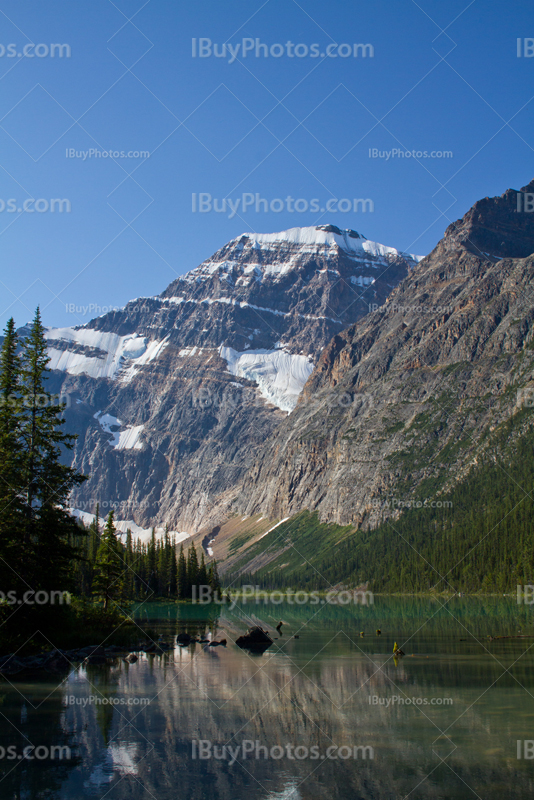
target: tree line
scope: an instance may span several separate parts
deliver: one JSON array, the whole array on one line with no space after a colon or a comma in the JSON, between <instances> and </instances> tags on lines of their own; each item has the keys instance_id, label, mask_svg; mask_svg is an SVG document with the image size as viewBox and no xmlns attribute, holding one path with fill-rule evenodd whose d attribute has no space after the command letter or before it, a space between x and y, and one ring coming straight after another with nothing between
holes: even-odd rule
<instances>
[{"instance_id":1,"label":"tree line","mask_svg":"<svg viewBox=\"0 0 534 800\"><path fill-rule=\"evenodd\" d=\"M75 437L63 432L62 407L46 387L48 356L44 329L38 308L27 336L20 342L12 318L7 322L0 354L0 592L4 595L10 591L21 597L30 592L46 594L69 587L73 560L79 556L73 542L79 530L76 520L68 513L68 501L71 491L85 481L85 477L61 461L62 452L72 450ZM14 615L18 625L30 611L34 617L39 609L27 605Z\"/></svg>"},{"instance_id":2,"label":"tree line","mask_svg":"<svg viewBox=\"0 0 534 800\"><path fill-rule=\"evenodd\" d=\"M153 597L190 598L193 586L201 582L218 592L220 588L216 562L206 566L203 552L200 559L193 544L185 554L182 546L179 550L167 531L161 542L154 534L147 545L134 540L130 530L124 543L119 539L111 512L101 532L98 516L87 529L69 513L70 494L88 478L64 462L77 437L63 431L65 405L48 389L47 382L50 373L45 332L38 308L27 333L19 337L12 317L6 325L0 351L0 624L9 619L18 630L39 625L43 630L58 611L23 598L39 596L44 598L64 591L101 601L106 611L112 600L132 600ZM12 604L6 601L7 596L16 598Z\"/></svg>"},{"instance_id":3,"label":"tree line","mask_svg":"<svg viewBox=\"0 0 534 800\"><path fill-rule=\"evenodd\" d=\"M216 560L207 565L202 550L199 558L193 542L185 553L182 543L179 549L167 527L163 536L158 539L153 527L150 541L145 544L133 538L131 530L127 529L125 541L121 540L114 523L114 511L109 512L102 532L98 505L95 516L87 530L83 525L83 531L77 544L82 556L78 561L75 568L76 591L80 596L101 598L106 609L110 601L143 600L160 598L179 599L192 599L195 586L210 586L214 596L218 596L221 588Z\"/></svg>"}]
</instances>

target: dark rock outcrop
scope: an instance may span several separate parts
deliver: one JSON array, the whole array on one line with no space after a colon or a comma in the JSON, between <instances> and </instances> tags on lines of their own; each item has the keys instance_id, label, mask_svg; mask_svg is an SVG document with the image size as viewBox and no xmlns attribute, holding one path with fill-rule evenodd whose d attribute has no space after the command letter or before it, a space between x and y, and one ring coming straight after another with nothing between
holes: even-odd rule
<instances>
[{"instance_id":1,"label":"dark rock outcrop","mask_svg":"<svg viewBox=\"0 0 534 800\"><path fill-rule=\"evenodd\" d=\"M241 648L256 651L263 652L273 644L273 640L267 632L258 626L254 626L248 629L246 634L237 638L236 645Z\"/></svg>"}]
</instances>

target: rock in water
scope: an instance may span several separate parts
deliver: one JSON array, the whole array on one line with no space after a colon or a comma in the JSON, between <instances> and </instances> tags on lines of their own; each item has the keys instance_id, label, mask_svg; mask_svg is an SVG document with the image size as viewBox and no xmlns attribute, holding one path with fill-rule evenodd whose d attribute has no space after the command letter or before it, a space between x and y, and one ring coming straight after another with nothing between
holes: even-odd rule
<instances>
[{"instance_id":1,"label":"rock in water","mask_svg":"<svg viewBox=\"0 0 534 800\"><path fill-rule=\"evenodd\" d=\"M237 646L247 649L258 651L263 651L272 645L273 640L265 630L258 626L252 626L245 635L239 637L236 641Z\"/></svg>"},{"instance_id":2,"label":"rock in water","mask_svg":"<svg viewBox=\"0 0 534 800\"><path fill-rule=\"evenodd\" d=\"M131 653L127 655L124 660L129 663L133 663L137 662L138 658L137 654Z\"/></svg>"}]
</instances>

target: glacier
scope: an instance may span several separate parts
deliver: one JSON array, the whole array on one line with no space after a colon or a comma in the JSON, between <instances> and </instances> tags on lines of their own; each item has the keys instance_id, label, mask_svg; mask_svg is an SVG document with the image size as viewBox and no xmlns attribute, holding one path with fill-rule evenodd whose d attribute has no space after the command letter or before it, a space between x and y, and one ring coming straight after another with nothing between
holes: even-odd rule
<instances>
[{"instance_id":1,"label":"glacier","mask_svg":"<svg viewBox=\"0 0 534 800\"><path fill-rule=\"evenodd\" d=\"M222 347L218 349L221 356L227 363L229 372L236 376L246 378L256 383L260 394L269 402L289 413L295 408L300 393L313 370L313 362L306 356L292 354L283 349L269 350L262 349L239 352L230 347Z\"/></svg>"}]
</instances>

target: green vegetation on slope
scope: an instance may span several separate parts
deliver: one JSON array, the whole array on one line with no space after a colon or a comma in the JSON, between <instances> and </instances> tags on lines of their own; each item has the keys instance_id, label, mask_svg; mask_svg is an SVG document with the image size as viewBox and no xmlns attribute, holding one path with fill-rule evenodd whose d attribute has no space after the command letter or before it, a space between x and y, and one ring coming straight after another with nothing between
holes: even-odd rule
<instances>
[{"instance_id":1,"label":"green vegetation on slope","mask_svg":"<svg viewBox=\"0 0 534 800\"><path fill-rule=\"evenodd\" d=\"M405 511L399 519L383 522L373 530L365 531L320 523L316 515L304 512L281 525L261 541L261 551L284 551L252 575L242 576L261 586L321 588L342 583L349 585L369 584L369 588L376 592L478 591L487 592L515 591L516 585L534 583L534 432L529 423L530 409L523 409L491 436L491 445L473 470L449 492L440 496L441 508L426 506ZM243 559L243 565L257 554L252 547Z\"/></svg>"}]
</instances>

